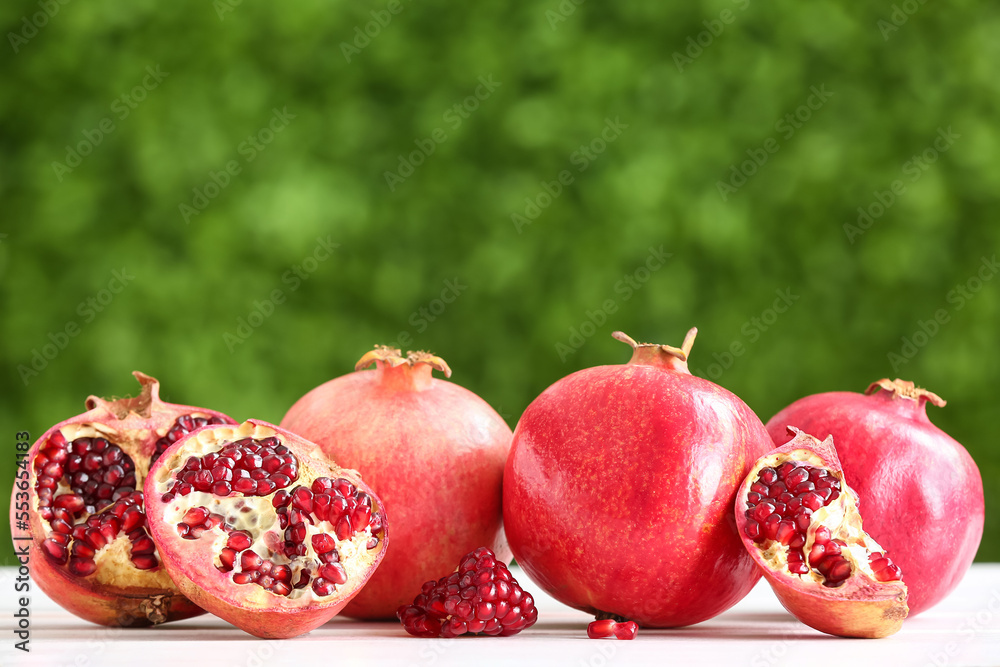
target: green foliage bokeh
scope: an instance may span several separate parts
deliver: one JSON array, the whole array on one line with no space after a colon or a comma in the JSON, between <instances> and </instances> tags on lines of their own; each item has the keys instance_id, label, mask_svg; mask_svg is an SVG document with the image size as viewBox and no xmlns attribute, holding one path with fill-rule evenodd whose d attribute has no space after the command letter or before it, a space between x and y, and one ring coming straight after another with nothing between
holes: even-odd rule
<instances>
[{"instance_id":1,"label":"green foliage bokeh","mask_svg":"<svg viewBox=\"0 0 1000 667\"><path fill-rule=\"evenodd\" d=\"M298 2L75 2L63 4L29 40L11 42L43 8L37 1L15 1L0 7L6 43L0 89L0 360L5 386L0 407L0 492L9 497L17 430L37 435L80 410L87 395L133 395L133 368L160 378L165 399L276 421L305 390L344 372L375 342L432 350L450 362L454 380L485 397L513 425L531 399L558 378L582 367L625 361L629 352L609 335L618 328L641 340L679 344L689 326L700 327L690 367L739 394L764 420L797 397L825 390L862 390L881 376L909 378L950 400L930 418L966 446L980 465L987 493L987 525L979 560L999 559L1000 456L995 446L995 398L1000 371L1000 291L989 269L998 245L1000 12L995 4L961 0L946 5L845 2L525 2ZM435 149L405 179L386 178L430 139ZM858 211L894 199L857 235ZM268 144L252 148L277 111L285 120ZM97 143L68 173L66 147ZM132 91L159 66L163 78L136 101ZM195 215L181 210L207 189L215 194ZM118 294L107 291L116 271L132 276ZM754 174L726 194L734 167ZM951 132L953 146L929 153L938 137ZM772 312L780 292L792 305ZM342 43L362 44L346 57ZM231 161L240 173L221 176Z\"/></svg>"}]
</instances>

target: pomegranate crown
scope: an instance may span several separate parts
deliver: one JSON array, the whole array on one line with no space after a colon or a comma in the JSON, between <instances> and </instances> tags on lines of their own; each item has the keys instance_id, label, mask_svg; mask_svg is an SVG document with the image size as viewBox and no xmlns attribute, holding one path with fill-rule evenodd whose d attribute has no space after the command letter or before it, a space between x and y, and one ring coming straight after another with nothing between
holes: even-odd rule
<instances>
[{"instance_id":1,"label":"pomegranate crown","mask_svg":"<svg viewBox=\"0 0 1000 667\"><path fill-rule=\"evenodd\" d=\"M697 328L692 327L687 333L681 347L679 348L667 345L644 343L639 343L623 332L619 331L613 332L612 337L633 347L633 355L628 364L633 365L645 365L661 367L689 373L687 362L697 334Z\"/></svg>"},{"instance_id":2,"label":"pomegranate crown","mask_svg":"<svg viewBox=\"0 0 1000 667\"><path fill-rule=\"evenodd\" d=\"M865 395L871 395L880 390L887 392L893 396L917 401L922 404L925 400L938 407L943 407L948 403L934 393L916 386L914 382L902 380L898 378L892 381L887 378L883 378L871 384L865 391Z\"/></svg>"},{"instance_id":3,"label":"pomegranate crown","mask_svg":"<svg viewBox=\"0 0 1000 667\"><path fill-rule=\"evenodd\" d=\"M139 371L134 371L133 375L141 385L141 390L138 396L130 398L112 398L106 399L93 395L86 399L85 405L88 411L98 407L106 409L118 419L123 421L131 411L147 419L150 415L152 405L159 402L159 384L156 379Z\"/></svg>"},{"instance_id":4,"label":"pomegranate crown","mask_svg":"<svg viewBox=\"0 0 1000 667\"><path fill-rule=\"evenodd\" d=\"M394 368L403 364L408 364L411 368L419 364L425 364L434 369L442 372L449 379L452 373L450 367L443 359L425 351L409 351L404 358L400 349L382 345L376 345L373 350L366 353L355 365L355 370L360 371L369 367L372 363L381 362Z\"/></svg>"}]
</instances>

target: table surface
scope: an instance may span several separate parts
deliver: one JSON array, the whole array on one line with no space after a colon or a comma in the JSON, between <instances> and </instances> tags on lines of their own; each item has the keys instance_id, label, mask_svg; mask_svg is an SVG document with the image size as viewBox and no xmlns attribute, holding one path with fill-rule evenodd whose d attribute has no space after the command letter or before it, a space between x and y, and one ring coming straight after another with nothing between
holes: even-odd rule
<instances>
[{"instance_id":1,"label":"table surface","mask_svg":"<svg viewBox=\"0 0 1000 667\"><path fill-rule=\"evenodd\" d=\"M818 664L956 667L963 665L1000 665L1000 564L976 564L950 597L934 608L907 622L898 634L881 640L854 640L829 637L804 626L785 612L763 580L741 603L712 620L686 628L667 630L641 630L634 641L588 640L584 631L591 617L556 602L531 583L523 572L514 567L514 576L535 595L540 614L536 625L516 636L507 638L416 639L405 634L397 623L361 623L339 618L319 629L295 640L269 641L257 639L210 615L148 629L110 629L87 623L65 611L34 587L31 593L31 653L15 650L12 617L15 607L15 568L0 568L0 616L4 618L0 665L42 665L56 667L80 667L178 665L187 661L219 667L262 667L266 665L371 665L394 664L423 666L504 664L537 665L566 664L582 667L646 664L667 665L749 665L753 667Z\"/></svg>"}]
</instances>

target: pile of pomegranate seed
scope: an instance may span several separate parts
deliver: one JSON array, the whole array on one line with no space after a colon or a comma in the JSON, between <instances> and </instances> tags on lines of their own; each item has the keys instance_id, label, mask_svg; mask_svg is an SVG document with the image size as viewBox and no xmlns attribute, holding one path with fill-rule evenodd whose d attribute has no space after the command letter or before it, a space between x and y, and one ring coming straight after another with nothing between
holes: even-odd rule
<instances>
[{"instance_id":1,"label":"pile of pomegranate seed","mask_svg":"<svg viewBox=\"0 0 1000 667\"><path fill-rule=\"evenodd\" d=\"M275 509L283 539L267 547L269 558L262 557L253 547L260 537L227 524L224 517L203 506L190 507L175 528L183 539L197 540L205 531L218 528L228 534L226 545L220 552L217 567L222 572L233 572L233 581L238 584L255 584L277 595L288 596L295 590L310 587L317 596L330 596L349 579L336 547L337 540L345 541L369 528L371 533L365 547L372 550L380 543L377 534L383 530L382 516L374 510L371 497L343 478L318 477L309 487L298 485L290 490L286 489L298 476L298 459L276 436L257 440L246 438L226 444L218 451L199 457L191 456L175 474L175 480L162 498L165 503L195 491L221 496L272 496L271 503ZM316 526L321 532L310 534L307 526Z\"/></svg>"},{"instance_id":2,"label":"pile of pomegranate seed","mask_svg":"<svg viewBox=\"0 0 1000 667\"><path fill-rule=\"evenodd\" d=\"M155 546L146 528L146 518L143 508L143 493L133 492L116 501L104 511L90 516L83 522L74 525L74 518L69 510L59 507L54 508L51 523L52 531L42 543L42 548L49 558L60 564L67 564L71 574L83 577L93 574L96 569L95 556L98 550L114 541L121 534L126 534L131 543L130 560L137 569L148 570L159 566Z\"/></svg>"},{"instance_id":3,"label":"pile of pomegranate seed","mask_svg":"<svg viewBox=\"0 0 1000 667\"><path fill-rule=\"evenodd\" d=\"M146 528L142 493L135 490L136 479L134 462L118 445L103 437L83 437L68 441L60 431L55 431L49 438L33 460L40 517L49 522L51 530L42 543L42 549L50 559L66 567L73 575L85 577L96 572L95 556L98 551L124 533L131 542L130 559L135 567L144 571L159 566L155 548ZM56 494L62 481L64 492Z\"/></svg>"},{"instance_id":4,"label":"pile of pomegranate seed","mask_svg":"<svg viewBox=\"0 0 1000 667\"><path fill-rule=\"evenodd\" d=\"M176 495L184 496L196 491L222 496L235 492L248 496L266 496L296 480L298 476L298 462L289 450L275 436L258 440L247 438L227 444L218 451L200 457L190 456L176 476L176 480L161 500L168 502Z\"/></svg>"},{"instance_id":5,"label":"pile of pomegranate seed","mask_svg":"<svg viewBox=\"0 0 1000 667\"><path fill-rule=\"evenodd\" d=\"M61 432L55 431L35 457L33 463L36 474L36 492L39 499L40 517L51 522L55 509L67 509L74 517L102 510L120 498L135 491L136 480L134 463L119 446L102 437L80 437L68 443ZM56 495L60 481L64 479L71 492Z\"/></svg>"},{"instance_id":6,"label":"pile of pomegranate seed","mask_svg":"<svg viewBox=\"0 0 1000 667\"><path fill-rule=\"evenodd\" d=\"M776 468L768 467L761 469L747 496L745 534L760 545L774 539L787 547L787 569L794 574L804 575L809 573L811 568L823 575L825 586L836 587L851 576L852 570L851 562L841 554L846 545L843 540L833 539L829 529L822 525L816 530L813 544L807 559L803 549L814 512L840 498L841 482L824 469L788 460ZM900 570L883 553L872 554L871 565L879 581L900 580Z\"/></svg>"},{"instance_id":7,"label":"pile of pomegranate seed","mask_svg":"<svg viewBox=\"0 0 1000 667\"><path fill-rule=\"evenodd\" d=\"M183 415L177 419L175 423L164 436L157 440L154 451L149 464L155 463L166 449L180 439L195 430L207 425L219 425L227 423L223 418L217 416L205 417L200 417L192 415Z\"/></svg>"},{"instance_id":8,"label":"pile of pomegranate seed","mask_svg":"<svg viewBox=\"0 0 1000 667\"><path fill-rule=\"evenodd\" d=\"M638 628L638 624L633 621L616 622L614 619L603 619L593 621L588 625L587 632L588 637L592 639L611 638L623 640L632 640L637 636Z\"/></svg>"},{"instance_id":9,"label":"pile of pomegranate seed","mask_svg":"<svg viewBox=\"0 0 1000 667\"><path fill-rule=\"evenodd\" d=\"M492 551L485 547L480 547L464 557L457 571L436 581L427 581L411 605L402 605L396 613L407 633L419 637L455 637L465 634L477 634L507 636L513 635L534 624L537 619L537 613L532 596L522 590L503 562L498 561Z\"/></svg>"}]
</instances>

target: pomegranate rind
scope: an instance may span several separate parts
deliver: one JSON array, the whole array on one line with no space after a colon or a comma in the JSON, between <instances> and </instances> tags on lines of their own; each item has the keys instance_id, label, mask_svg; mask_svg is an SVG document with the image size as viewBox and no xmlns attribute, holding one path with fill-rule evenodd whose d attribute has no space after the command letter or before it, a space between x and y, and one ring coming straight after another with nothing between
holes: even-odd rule
<instances>
[{"instance_id":1,"label":"pomegranate rind","mask_svg":"<svg viewBox=\"0 0 1000 667\"><path fill-rule=\"evenodd\" d=\"M502 484L504 467L512 436L511 429L497 412L478 395L456 383L431 376L434 369L449 376L450 370L438 356L412 352L404 356L396 348L378 347L358 361L357 370L324 383L305 394L288 411L279 425L320 445L327 456L339 464L362 471L367 482L379 493L393 526L393 547L371 580L345 610L343 615L365 620L394 620L398 607L412 601L412 591L419 590L423 583L453 569L463 556L478 547L487 546L506 564L512 557L502 527ZM375 370L361 370L375 363Z\"/></svg>"},{"instance_id":2,"label":"pomegranate rind","mask_svg":"<svg viewBox=\"0 0 1000 667\"><path fill-rule=\"evenodd\" d=\"M118 442L127 446L139 481L146 474L156 441L167 433L179 416L190 415L217 417L231 423L236 421L222 413L201 407L166 403L159 398L158 380L136 370L134 375L141 385L141 392L136 397L113 399L90 396L86 401L87 411L53 426L34 442L24 459L29 471L30 500L28 557L31 564L31 577L41 590L70 612L95 624L116 627L144 627L200 615L205 611L183 596L163 573L162 565L146 571L130 568L117 568L114 575L81 577L70 574L66 567L50 562L40 545L51 531L47 522L39 516L38 498L35 494L37 475L32 463L39 451L54 434L98 423L104 432L115 435ZM17 528L18 490L15 485L10 503L10 523L13 537L23 536L24 531ZM14 539L15 550L22 549L26 542Z\"/></svg>"},{"instance_id":3,"label":"pomegranate rind","mask_svg":"<svg viewBox=\"0 0 1000 667\"><path fill-rule=\"evenodd\" d=\"M528 406L517 425L504 476L504 526L515 557L533 581L560 602L594 615L622 617L649 628L680 627L706 621L731 607L748 594L760 577L760 571L741 543L731 513L740 484L755 461L773 446L756 414L734 394L710 381L688 374L685 362L695 334L691 331L682 348L639 344L625 336L615 337L634 346L633 359L627 364L592 367L570 374L550 386Z\"/></svg>"},{"instance_id":4,"label":"pomegranate rind","mask_svg":"<svg viewBox=\"0 0 1000 667\"><path fill-rule=\"evenodd\" d=\"M894 562L903 569L908 588L909 618L918 615L944 599L962 580L975 558L984 531L985 509L982 473L963 445L928 420L926 404L944 406L943 399L906 381L882 379L870 385L865 395L857 392L827 392L806 396L785 407L766 423L775 445L785 444L791 437L785 426L791 424L822 439L833 434L844 469L865 510L865 527L892 555ZM920 539L913 539L913 525L921 525Z\"/></svg>"},{"instance_id":5,"label":"pomegranate rind","mask_svg":"<svg viewBox=\"0 0 1000 667\"><path fill-rule=\"evenodd\" d=\"M786 461L792 460L827 469L841 484L841 497L836 502L844 504L845 524L857 540L856 544L872 552L885 551L871 537L864 533L856 494L845 481L841 465L831 436L824 441L793 428L796 437L757 461L742 484L735 504L735 519L744 545L783 606L800 621L819 631L836 636L864 638L879 638L891 635L898 631L908 614L906 585L901 581L880 582L870 575L866 559L858 559L851 576L841 585L833 589L821 584L821 577L812 571L806 575L794 575L764 556L768 552L746 535L742 529L746 521L747 496L760 471L767 467L776 468ZM806 552L812 541L806 543Z\"/></svg>"},{"instance_id":6,"label":"pomegranate rind","mask_svg":"<svg viewBox=\"0 0 1000 667\"><path fill-rule=\"evenodd\" d=\"M167 573L177 586L187 597L206 610L257 637L272 639L291 638L313 630L337 615L364 586L384 558L388 541L388 524L382 502L356 471L338 467L322 454L318 446L272 424L251 418L239 426L206 426L179 440L166 450L150 471L145 487L149 528L160 550ZM292 452L298 460L299 477L289 485L288 490L297 485L309 486L316 477L344 478L372 498L372 507L382 516L382 529L377 547L362 553L358 560L362 565L348 570L349 580L338 587L334 594L317 599L310 594L292 598L273 594L253 584L239 585L232 582L232 573L217 570L216 551L225 541L225 533L219 529L206 530L201 537L191 540L181 538L176 529L175 506L183 497L164 503L162 498L175 473L189 456L194 443L230 442L249 437L259 438L277 436ZM233 492L227 498L243 498L242 494ZM269 495L259 499L269 505Z\"/></svg>"}]
</instances>

